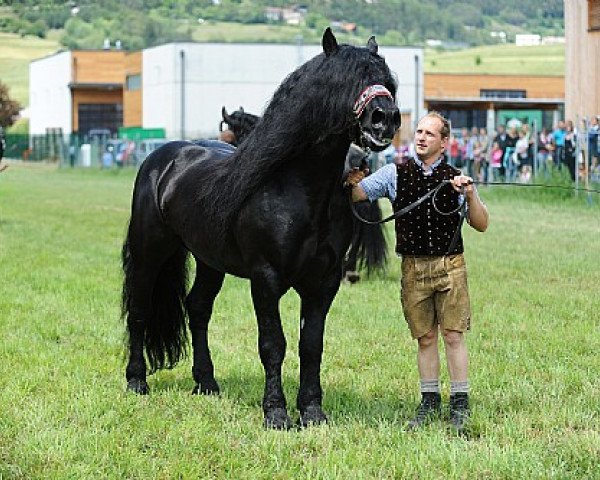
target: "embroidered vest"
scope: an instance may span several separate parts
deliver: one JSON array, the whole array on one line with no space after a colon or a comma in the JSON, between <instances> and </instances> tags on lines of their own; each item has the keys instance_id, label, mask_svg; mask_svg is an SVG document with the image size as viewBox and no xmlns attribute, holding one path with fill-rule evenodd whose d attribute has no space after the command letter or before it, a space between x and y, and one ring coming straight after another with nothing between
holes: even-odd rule
<instances>
[{"instance_id":1,"label":"embroidered vest","mask_svg":"<svg viewBox=\"0 0 600 480\"><path fill-rule=\"evenodd\" d=\"M461 234L452 252L447 252L459 223L459 212L449 216L440 215L434 208L430 197L411 211L397 219L395 223L396 237L396 252L401 255L423 255L438 256L463 253L463 242ZM422 168L411 159L397 166L397 187L396 198L393 204L393 210L397 211L413 202L435 188L443 180L452 178L462 172L443 162L438 165L429 176L425 175ZM451 185L445 185L438 193L436 197L436 206L442 212L448 212L456 209L459 204L459 193L454 190Z\"/></svg>"}]
</instances>

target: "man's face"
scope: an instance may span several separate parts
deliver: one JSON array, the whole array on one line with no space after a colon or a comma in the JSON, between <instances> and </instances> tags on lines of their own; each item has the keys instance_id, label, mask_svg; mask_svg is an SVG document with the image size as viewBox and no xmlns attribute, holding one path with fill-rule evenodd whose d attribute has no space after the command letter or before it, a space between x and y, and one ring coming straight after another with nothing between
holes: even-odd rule
<instances>
[{"instance_id":1,"label":"man's face","mask_svg":"<svg viewBox=\"0 0 600 480\"><path fill-rule=\"evenodd\" d=\"M418 155L420 160L423 161L433 158L437 160L441 155L445 148L447 143L447 138L442 138L441 134L442 124L440 119L433 117L425 117L418 124L415 134L415 150Z\"/></svg>"}]
</instances>

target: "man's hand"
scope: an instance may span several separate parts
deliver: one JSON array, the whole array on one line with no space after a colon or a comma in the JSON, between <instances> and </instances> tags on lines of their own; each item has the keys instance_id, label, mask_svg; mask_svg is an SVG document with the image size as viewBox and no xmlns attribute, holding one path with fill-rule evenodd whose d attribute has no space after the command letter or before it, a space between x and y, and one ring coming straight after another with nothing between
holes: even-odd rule
<instances>
[{"instance_id":1,"label":"man's hand","mask_svg":"<svg viewBox=\"0 0 600 480\"><path fill-rule=\"evenodd\" d=\"M459 175L451 179L451 186L459 193L464 186L465 197L469 207L467 219L470 225L477 230L481 232L485 231L488 227L489 217L487 207L481 202L472 178L464 175Z\"/></svg>"},{"instance_id":2,"label":"man's hand","mask_svg":"<svg viewBox=\"0 0 600 480\"><path fill-rule=\"evenodd\" d=\"M464 187L464 192L468 197L475 189L473 180L471 177L464 175L459 175L451 179L451 185L457 192L461 192L462 187Z\"/></svg>"},{"instance_id":3,"label":"man's hand","mask_svg":"<svg viewBox=\"0 0 600 480\"><path fill-rule=\"evenodd\" d=\"M358 167L354 167L348 174L345 184L346 186L355 187L366 175L369 169L361 170Z\"/></svg>"}]
</instances>

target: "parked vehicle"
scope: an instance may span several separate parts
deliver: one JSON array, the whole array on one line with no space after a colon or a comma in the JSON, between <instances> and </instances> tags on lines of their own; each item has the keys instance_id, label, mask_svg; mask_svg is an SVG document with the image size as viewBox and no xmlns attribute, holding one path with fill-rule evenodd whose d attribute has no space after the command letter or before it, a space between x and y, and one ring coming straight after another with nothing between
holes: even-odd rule
<instances>
[{"instance_id":1,"label":"parked vehicle","mask_svg":"<svg viewBox=\"0 0 600 480\"><path fill-rule=\"evenodd\" d=\"M150 153L168 142L168 140L163 138L159 139L156 138L152 139L146 139L142 140L137 143L134 151L135 165L139 165Z\"/></svg>"}]
</instances>

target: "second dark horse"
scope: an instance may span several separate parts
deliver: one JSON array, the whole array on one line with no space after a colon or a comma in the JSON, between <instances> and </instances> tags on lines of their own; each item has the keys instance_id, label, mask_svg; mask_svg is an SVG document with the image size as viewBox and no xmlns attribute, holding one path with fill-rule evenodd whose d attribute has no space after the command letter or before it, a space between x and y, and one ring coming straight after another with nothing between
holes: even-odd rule
<instances>
[{"instance_id":1,"label":"second dark horse","mask_svg":"<svg viewBox=\"0 0 600 480\"><path fill-rule=\"evenodd\" d=\"M341 180L350 141L378 150L387 147L401 122L395 101L396 84L372 37L365 48L339 45L329 28L323 34L323 52L294 71L281 84L249 138L231 156L231 149L180 141L171 142L154 151L141 165L134 187L131 217L122 255L124 273L123 312L127 322L129 358L126 371L128 389L141 394L148 394L147 361L151 371L174 366L186 353L186 315L189 319L193 353L194 393L219 393L206 335L214 300L227 273L250 279L252 297L258 325L258 347L265 374L263 405L265 426L284 430L292 426L282 388L281 369L287 347L278 310L281 296L292 287L300 297L300 384L296 402L302 426L325 422L320 375L325 319L340 284L343 258L352 235L352 218ZM190 251L196 262L196 276L191 290L186 293L186 259Z\"/></svg>"}]
</instances>

